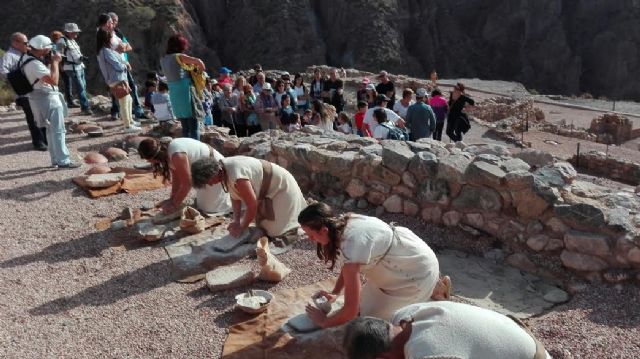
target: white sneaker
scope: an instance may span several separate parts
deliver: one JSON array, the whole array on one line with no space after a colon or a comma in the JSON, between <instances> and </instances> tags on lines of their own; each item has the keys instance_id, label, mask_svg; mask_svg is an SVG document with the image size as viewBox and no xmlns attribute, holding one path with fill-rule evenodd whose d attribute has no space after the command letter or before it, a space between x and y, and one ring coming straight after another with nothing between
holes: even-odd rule
<instances>
[{"instance_id":1,"label":"white sneaker","mask_svg":"<svg viewBox=\"0 0 640 359\"><path fill-rule=\"evenodd\" d=\"M141 127L141 123L138 121L134 121L136 120L132 121L132 126L137 127Z\"/></svg>"},{"instance_id":2,"label":"white sneaker","mask_svg":"<svg viewBox=\"0 0 640 359\"><path fill-rule=\"evenodd\" d=\"M132 125L132 126L125 129L124 132L127 133L134 133L142 131L142 129L138 126Z\"/></svg>"}]
</instances>

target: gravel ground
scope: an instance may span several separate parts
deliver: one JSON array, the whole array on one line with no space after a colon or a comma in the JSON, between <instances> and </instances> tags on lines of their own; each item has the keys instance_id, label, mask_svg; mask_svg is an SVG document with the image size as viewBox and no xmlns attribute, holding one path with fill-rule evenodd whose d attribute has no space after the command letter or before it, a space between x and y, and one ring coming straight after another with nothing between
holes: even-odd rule
<instances>
[{"instance_id":1,"label":"gravel ground","mask_svg":"<svg viewBox=\"0 0 640 359\"><path fill-rule=\"evenodd\" d=\"M234 290L211 295L203 283L181 284L171 282L167 256L159 245L146 245L128 236L126 232L97 232L93 225L101 219L115 217L124 208L162 199L168 194L168 190L141 193L135 196L122 194L95 200L90 199L69 180L89 169L61 170L50 168L48 154L31 150L30 138L21 112L0 115L0 152L3 168L0 172L0 230L4 237L0 246L0 358L204 358L219 357L231 315ZM607 287L600 287L581 294L566 306L536 319L536 329L557 357L639 357L639 313L636 304L640 298L638 288L629 289L620 294ZM310 284L332 275L316 257L314 245L302 240L289 252L279 258L294 270L283 282L273 286L262 284L256 286L273 290ZM437 249L446 246L453 237L466 236L469 246L480 253L491 241L474 240L463 232L446 230L411 220L389 217L411 227ZM123 141L119 126L114 126L104 138L90 139L81 135L68 134L67 139L72 153L79 154ZM129 159L123 163L130 166L140 159ZM117 125L105 121L105 126Z\"/></svg>"}]
</instances>

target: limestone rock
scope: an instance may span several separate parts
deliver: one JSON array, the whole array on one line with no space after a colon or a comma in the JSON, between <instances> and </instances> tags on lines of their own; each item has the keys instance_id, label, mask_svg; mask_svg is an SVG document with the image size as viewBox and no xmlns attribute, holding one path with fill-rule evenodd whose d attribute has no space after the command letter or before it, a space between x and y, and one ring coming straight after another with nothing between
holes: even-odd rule
<instances>
[{"instance_id":1,"label":"limestone rock","mask_svg":"<svg viewBox=\"0 0 640 359\"><path fill-rule=\"evenodd\" d=\"M561 204L554 207L555 216L563 221L573 227L579 228L582 227L588 227L599 228L605 224L605 219L604 214L601 209L587 203L579 203L571 205Z\"/></svg>"},{"instance_id":2,"label":"limestone rock","mask_svg":"<svg viewBox=\"0 0 640 359\"><path fill-rule=\"evenodd\" d=\"M403 212L405 216L409 216L412 217L416 216L419 212L420 211L420 207L416 203L409 200L405 200L403 203Z\"/></svg>"},{"instance_id":3,"label":"limestone rock","mask_svg":"<svg viewBox=\"0 0 640 359\"><path fill-rule=\"evenodd\" d=\"M408 188L413 189L417 186L416 180L415 178L410 172L406 171L402 174L402 183L408 187Z\"/></svg>"},{"instance_id":4,"label":"limestone rock","mask_svg":"<svg viewBox=\"0 0 640 359\"><path fill-rule=\"evenodd\" d=\"M111 168L109 166L105 165L97 165L95 166L94 166L86 172L85 171L85 175L100 174L105 174L111 172Z\"/></svg>"},{"instance_id":5,"label":"limestone rock","mask_svg":"<svg viewBox=\"0 0 640 359\"><path fill-rule=\"evenodd\" d=\"M553 232L560 234L564 234L569 228L568 226L564 224L561 220L555 217L550 217L545 223L546 226L550 228Z\"/></svg>"},{"instance_id":6,"label":"limestone rock","mask_svg":"<svg viewBox=\"0 0 640 359\"><path fill-rule=\"evenodd\" d=\"M536 194L528 190L521 190L519 191L515 191L511 193L513 200L513 204L517 210L518 216L527 219L535 219L540 217L549 206L549 204L542 198Z\"/></svg>"},{"instance_id":7,"label":"limestone rock","mask_svg":"<svg viewBox=\"0 0 640 359\"><path fill-rule=\"evenodd\" d=\"M537 273L537 266L524 254L520 253L516 253L509 256L506 260L510 265L526 272L533 273Z\"/></svg>"},{"instance_id":8,"label":"limestone rock","mask_svg":"<svg viewBox=\"0 0 640 359\"><path fill-rule=\"evenodd\" d=\"M402 213L403 211L403 199L398 195L394 194L386 199L383 203L383 206L387 212L392 213Z\"/></svg>"},{"instance_id":9,"label":"limestone rock","mask_svg":"<svg viewBox=\"0 0 640 359\"><path fill-rule=\"evenodd\" d=\"M422 183L417 187L417 196L419 200L423 202L434 203L438 201L449 193L448 188L447 182L443 179L438 179L428 178L420 182Z\"/></svg>"},{"instance_id":10,"label":"limestone rock","mask_svg":"<svg viewBox=\"0 0 640 359\"><path fill-rule=\"evenodd\" d=\"M357 204L357 208L360 209L366 209L369 205L368 201L366 199L362 198L358 200Z\"/></svg>"},{"instance_id":11,"label":"limestone rock","mask_svg":"<svg viewBox=\"0 0 640 359\"><path fill-rule=\"evenodd\" d=\"M103 188L112 186L119 183L125 178L126 174L123 172L116 173L94 174L88 176L85 180L88 187L95 188Z\"/></svg>"},{"instance_id":12,"label":"limestone rock","mask_svg":"<svg viewBox=\"0 0 640 359\"><path fill-rule=\"evenodd\" d=\"M566 162L557 162L553 164L553 168L557 170L561 177L565 182L565 183L570 184L574 181L577 176L577 172L573 166L570 163Z\"/></svg>"},{"instance_id":13,"label":"limestone rock","mask_svg":"<svg viewBox=\"0 0 640 359\"><path fill-rule=\"evenodd\" d=\"M565 186L565 180L562 173L559 169L552 166L546 166L541 168L540 168L534 172L534 179L537 185L541 187L552 187L561 188Z\"/></svg>"},{"instance_id":14,"label":"limestone rock","mask_svg":"<svg viewBox=\"0 0 640 359\"><path fill-rule=\"evenodd\" d=\"M397 173L401 173L404 172L415 155L404 141L398 141L386 140L381 142L383 148L382 153L383 163L384 165Z\"/></svg>"},{"instance_id":15,"label":"limestone rock","mask_svg":"<svg viewBox=\"0 0 640 359\"><path fill-rule=\"evenodd\" d=\"M443 223L447 226L451 227L456 226L460 223L462 217L461 213L460 213L456 211L450 211L445 213L442 217Z\"/></svg>"},{"instance_id":16,"label":"limestone rock","mask_svg":"<svg viewBox=\"0 0 640 359\"><path fill-rule=\"evenodd\" d=\"M471 226L478 229L482 229L484 226L484 220L482 214L478 213L470 213L465 215L465 222Z\"/></svg>"},{"instance_id":17,"label":"limestone rock","mask_svg":"<svg viewBox=\"0 0 640 359\"><path fill-rule=\"evenodd\" d=\"M527 225L527 234L536 234L542 232L544 228L541 222L537 220L531 220Z\"/></svg>"},{"instance_id":18,"label":"limestone rock","mask_svg":"<svg viewBox=\"0 0 640 359\"><path fill-rule=\"evenodd\" d=\"M530 167L540 168L553 163L553 156L550 154L539 150L533 149L525 149L515 153L513 157L520 159L527 163Z\"/></svg>"},{"instance_id":19,"label":"limestone rock","mask_svg":"<svg viewBox=\"0 0 640 359\"><path fill-rule=\"evenodd\" d=\"M564 248L564 241L560 239L555 238L551 238L545 248L546 251L556 251Z\"/></svg>"},{"instance_id":20,"label":"limestone rock","mask_svg":"<svg viewBox=\"0 0 640 359\"><path fill-rule=\"evenodd\" d=\"M488 154L500 157L510 157L511 155L507 147L499 144L493 144L489 143L483 145L469 146L465 148L465 151L477 155Z\"/></svg>"},{"instance_id":21,"label":"limestone rock","mask_svg":"<svg viewBox=\"0 0 640 359\"><path fill-rule=\"evenodd\" d=\"M418 152L412 160L409 165L409 171L416 176L416 178L420 180L429 177L435 177L437 173L438 169L438 159L435 154L430 152L424 151L422 152Z\"/></svg>"},{"instance_id":22,"label":"limestone rock","mask_svg":"<svg viewBox=\"0 0 640 359\"><path fill-rule=\"evenodd\" d=\"M542 235L536 235L529 238L526 243L528 247L535 251L539 252L545 249L550 240L549 236L544 235L540 234Z\"/></svg>"},{"instance_id":23,"label":"limestone rock","mask_svg":"<svg viewBox=\"0 0 640 359\"><path fill-rule=\"evenodd\" d=\"M250 265L233 265L231 266L223 266L208 272L205 277L209 289L214 292L245 286L251 283L255 280L255 276Z\"/></svg>"},{"instance_id":24,"label":"limestone rock","mask_svg":"<svg viewBox=\"0 0 640 359\"><path fill-rule=\"evenodd\" d=\"M530 169L530 165L528 164L524 161L518 158L511 158L501 163L501 167L504 171L508 173L511 172L528 172Z\"/></svg>"},{"instance_id":25,"label":"limestone rock","mask_svg":"<svg viewBox=\"0 0 640 359\"><path fill-rule=\"evenodd\" d=\"M466 182L472 184L483 186L487 186L495 189L499 189L505 179L506 173L496 165L481 161L477 161L470 164L467 169L464 176Z\"/></svg>"},{"instance_id":26,"label":"limestone rock","mask_svg":"<svg viewBox=\"0 0 640 359\"><path fill-rule=\"evenodd\" d=\"M380 165L372 166L370 174L370 178L374 180L378 180L392 186L399 184L401 181L401 177L397 174L384 166Z\"/></svg>"},{"instance_id":27,"label":"limestone rock","mask_svg":"<svg viewBox=\"0 0 640 359\"><path fill-rule=\"evenodd\" d=\"M573 251L564 250L561 255L561 260L564 266L568 268L580 271L597 272L607 268L608 267L607 263L603 260L599 258L592 256L584 254L572 252Z\"/></svg>"},{"instance_id":28,"label":"limestone rock","mask_svg":"<svg viewBox=\"0 0 640 359\"><path fill-rule=\"evenodd\" d=\"M523 171L517 171L515 172L510 172L505 175L505 182L508 188L512 190L520 190L529 189L533 186L534 182L534 177L531 173Z\"/></svg>"},{"instance_id":29,"label":"limestone rock","mask_svg":"<svg viewBox=\"0 0 640 359\"><path fill-rule=\"evenodd\" d=\"M454 209L461 210L473 210L498 211L502 208L501 195L492 189L484 187L464 186L459 196L451 202Z\"/></svg>"},{"instance_id":30,"label":"limestone rock","mask_svg":"<svg viewBox=\"0 0 640 359\"><path fill-rule=\"evenodd\" d=\"M342 206L342 208L346 210L347 211L354 211L357 207L357 200L353 198L352 198L345 200Z\"/></svg>"},{"instance_id":31,"label":"limestone rock","mask_svg":"<svg viewBox=\"0 0 640 359\"><path fill-rule=\"evenodd\" d=\"M146 241L150 241L151 242L161 240L167 228L165 225L155 225L152 221L148 220L137 222L135 227L139 237Z\"/></svg>"},{"instance_id":32,"label":"limestone rock","mask_svg":"<svg viewBox=\"0 0 640 359\"><path fill-rule=\"evenodd\" d=\"M346 189L346 191L352 199L353 198L358 198L363 196L366 194L367 190L365 183L362 180L353 178L349 183Z\"/></svg>"},{"instance_id":33,"label":"limestone rock","mask_svg":"<svg viewBox=\"0 0 640 359\"><path fill-rule=\"evenodd\" d=\"M378 206L378 205L382 205L385 201L386 197L385 194L375 191L370 191L367 196L367 201L372 204Z\"/></svg>"},{"instance_id":34,"label":"limestone rock","mask_svg":"<svg viewBox=\"0 0 640 359\"><path fill-rule=\"evenodd\" d=\"M611 252L606 236L593 233L582 232L574 230L570 230L565 234L564 239L565 246L568 250L580 253L603 257L608 256Z\"/></svg>"},{"instance_id":35,"label":"limestone rock","mask_svg":"<svg viewBox=\"0 0 640 359\"><path fill-rule=\"evenodd\" d=\"M214 242L214 249L217 251L227 253L232 251L238 247L248 242L252 236L253 232L251 229L247 229L237 237L232 236L231 234L227 234L222 237L218 239Z\"/></svg>"},{"instance_id":36,"label":"limestone rock","mask_svg":"<svg viewBox=\"0 0 640 359\"><path fill-rule=\"evenodd\" d=\"M270 251L267 237L261 237L257 243L256 252L261 269L257 279L273 282L279 282L287 276L292 270L278 260Z\"/></svg>"},{"instance_id":37,"label":"limestone rock","mask_svg":"<svg viewBox=\"0 0 640 359\"><path fill-rule=\"evenodd\" d=\"M563 290L557 288L551 290L546 293L543 297L544 300L550 302L550 303L559 304L567 302L570 298L568 293Z\"/></svg>"},{"instance_id":38,"label":"limestone rock","mask_svg":"<svg viewBox=\"0 0 640 359\"><path fill-rule=\"evenodd\" d=\"M482 154L477 156L474 160L474 162L481 161L479 162L484 162L493 165L500 165L502 161L500 157L490 154Z\"/></svg>"},{"instance_id":39,"label":"limestone rock","mask_svg":"<svg viewBox=\"0 0 640 359\"><path fill-rule=\"evenodd\" d=\"M432 207L426 207L422 210L421 215L422 219L427 222L436 223L436 224L441 223L442 219L442 211L439 207L436 206Z\"/></svg>"},{"instance_id":40,"label":"limestone rock","mask_svg":"<svg viewBox=\"0 0 640 359\"><path fill-rule=\"evenodd\" d=\"M628 261L633 264L637 266L640 266L640 248L636 247L634 248L632 248L627 254Z\"/></svg>"},{"instance_id":41,"label":"limestone rock","mask_svg":"<svg viewBox=\"0 0 640 359\"><path fill-rule=\"evenodd\" d=\"M469 165L471 161L467 157L463 155L451 155L439 159L437 177L445 180L452 181L461 180Z\"/></svg>"}]
</instances>

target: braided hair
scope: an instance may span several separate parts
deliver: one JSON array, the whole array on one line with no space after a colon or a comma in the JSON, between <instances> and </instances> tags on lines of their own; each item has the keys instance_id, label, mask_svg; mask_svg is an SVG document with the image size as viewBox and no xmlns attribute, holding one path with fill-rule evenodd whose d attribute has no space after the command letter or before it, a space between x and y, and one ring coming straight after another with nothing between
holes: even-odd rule
<instances>
[{"instance_id":1,"label":"braided hair","mask_svg":"<svg viewBox=\"0 0 640 359\"><path fill-rule=\"evenodd\" d=\"M316 231L320 231L324 227L328 228L329 244L323 245L318 243L316 252L319 259L323 260L327 263L331 262L330 270L333 270L336 261L340 253L340 243L343 232L349 218L349 216L336 216L332 208L326 204L321 202L317 202L310 205L300 212L298 218L298 222L302 225L306 226Z\"/></svg>"},{"instance_id":2,"label":"braided hair","mask_svg":"<svg viewBox=\"0 0 640 359\"><path fill-rule=\"evenodd\" d=\"M154 177L160 175L164 177L165 181L170 181L171 177L170 169L169 167L168 144L162 143L158 140L154 138L150 138L142 141L139 145L138 152L141 157L146 160L157 160L153 165L154 169Z\"/></svg>"}]
</instances>

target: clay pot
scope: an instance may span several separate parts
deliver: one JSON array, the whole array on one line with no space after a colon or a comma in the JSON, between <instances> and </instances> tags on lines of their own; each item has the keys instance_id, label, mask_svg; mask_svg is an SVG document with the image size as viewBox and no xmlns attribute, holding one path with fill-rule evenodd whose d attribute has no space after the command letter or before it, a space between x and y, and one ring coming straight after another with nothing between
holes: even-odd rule
<instances>
[{"instance_id":1,"label":"clay pot","mask_svg":"<svg viewBox=\"0 0 640 359\"><path fill-rule=\"evenodd\" d=\"M128 154L127 152L119 148L111 147L110 147L105 150L101 153L104 155L110 160L113 161L119 161L127 158Z\"/></svg>"},{"instance_id":2,"label":"clay pot","mask_svg":"<svg viewBox=\"0 0 640 359\"><path fill-rule=\"evenodd\" d=\"M104 164L108 163L108 159L104 156L98 153L94 152L89 152L84 158L84 162L88 164Z\"/></svg>"},{"instance_id":3,"label":"clay pot","mask_svg":"<svg viewBox=\"0 0 640 359\"><path fill-rule=\"evenodd\" d=\"M97 165L95 166L94 166L86 172L85 171L85 175L99 174L103 174L111 172L111 168L109 166L103 165Z\"/></svg>"}]
</instances>

